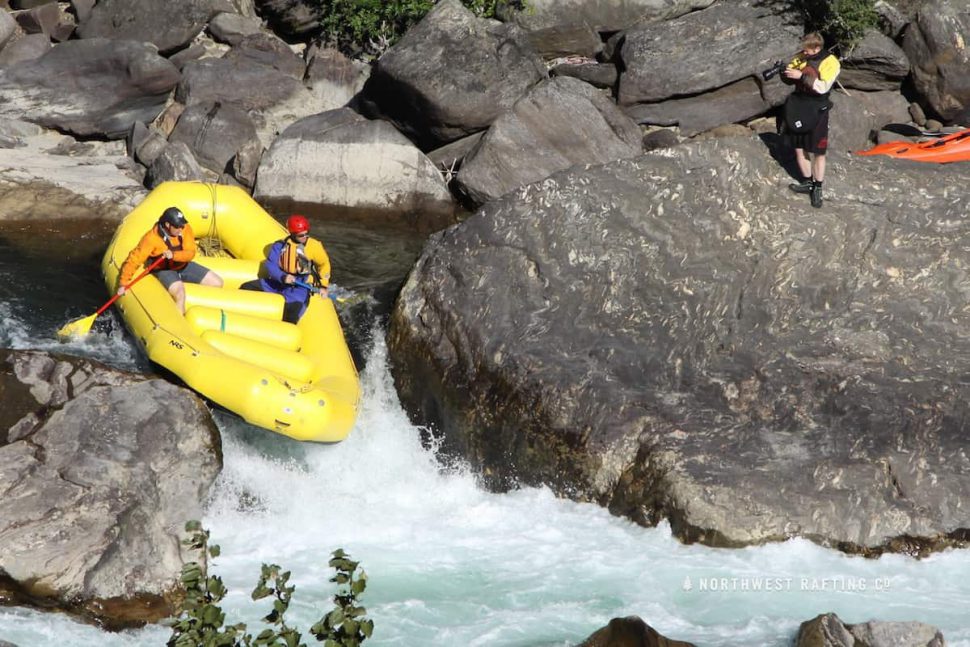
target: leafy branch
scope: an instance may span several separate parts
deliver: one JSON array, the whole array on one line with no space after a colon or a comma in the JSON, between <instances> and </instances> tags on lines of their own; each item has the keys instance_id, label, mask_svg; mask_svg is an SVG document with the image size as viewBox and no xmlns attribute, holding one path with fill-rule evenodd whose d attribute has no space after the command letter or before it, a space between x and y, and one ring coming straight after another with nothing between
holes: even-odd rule
<instances>
[{"instance_id":1,"label":"leafy branch","mask_svg":"<svg viewBox=\"0 0 970 647\"><path fill-rule=\"evenodd\" d=\"M258 582L251 595L254 601L273 598L272 609L261 619L270 626L254 636L246 632L247 626L243 623L226 625L225 613L219 605L228 592L220 576L209 574L209 562L220 555L220 547L209 543L210 533L197 521L189 521L184 528L191 535L181 543L200 555L200 560L187 563L182 568L180 582L185 593L179 614L171 624L173 632L166 647L306 647L301 641L300 632L286 624L285 617L296 587L289 584L291 573L274 564L263 564ZM357 573L359 563L352 560L341 548L333 552L329 565L336 570L336 575L329 580L340 587L333 598L336 607L311 627L310 633L327 647L358 647L373 634L373 621L365 617L366 609L356 603L366 588L367 576L363 570Z\"/></svg>"},{"instance_id":2,"label":"leafy branch","mask_svg":"<svg viewBox=\"0 0 970 647\"><path fill-rule=\"evenodd\" d=\"M840 46L843 55L862 39L867 31L877 26L879 17L875 7L875 0L790 0L801 15L808 31L820 31L831 44Z\"/></svg>"}]
</instances>

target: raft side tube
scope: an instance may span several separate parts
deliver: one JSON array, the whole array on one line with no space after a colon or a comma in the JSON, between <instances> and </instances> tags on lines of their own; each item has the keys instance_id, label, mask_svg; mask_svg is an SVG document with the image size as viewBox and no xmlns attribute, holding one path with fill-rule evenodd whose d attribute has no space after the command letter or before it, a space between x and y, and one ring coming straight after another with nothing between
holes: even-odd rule
<instances>
[{"instance_id":1,"label":"raft side tube","mask_svg":"<svg viewBox=\"0 0 970 647\"><path fill-rule=\"evenodd\" d=\"M297 440L329 443L341 441L349 434L355 423L357 412L356 400L348 402L320 388L308 388L294 389L277 379L269 378L254 383L239 409L240 415L250 423L269 429Z\"/></svg>"},{"instance_id":2,"label":"raft side tube","mask_svg":"<svg viewBox=\"0 0 970 647\"><path fill-rule=\"evenodd\" d=\"M301 384L306 384L312 376L314 368L313 362L305 356L294 351L285 350L275 346L214 330L202 333L202 340L226 355L265 369L277 375Z\"/></svg>"},{"instance_id":3,"label":"raft side tube","mask_svg":"<svg viewBox=\"0 0 970 647\"><path fill-rule=\"evenodd\" d=\"M219 331L291 351L299 350L302 336L298 327L288 322L278 321L205 306L196 306L188 309L185 316L193 332L200 337L207 331Z\"/></svg>"},{"instance_id":4,"label":"raft side tube","mask_svg":"<svg viewBox=\"0 0 970 647\"><path fill-rule=\"evenodd\" d=\"M353 394L354 399L359 398L359 385L355 366L344 337L338 316L332 299L312 295L306 312L297 324L302 332L302 351L308 355L326 357L327 361L318 364L317 371L311 381L315 383L322 379L338 376L346 379L348 388L347 392Z\"/></svg>"},{"instance_id":5,"label":"raft side tube","mask_svg":"<svg viewBox=\"0 0 970 647\"><path fill-rule=\"evenodd\" d=\"M229 311L272 320L281 321L285 300L280 294L246 290L230 290L197 284L185 283L186 299L186 311L191 307L200 306Z\"/></svg>"},{"instance_id":6,"label":"raft side tube","mask_svg":"<svg viewBox=\"0 0 970 647\"><path fill-rule=\"evenodd\" d=\"M237 259L225 257L198 256L193 260L222 277L225 289L237 289L243 283L257 278L260 265L259 261L244 259Z\"/></svg>"}]
</instances>

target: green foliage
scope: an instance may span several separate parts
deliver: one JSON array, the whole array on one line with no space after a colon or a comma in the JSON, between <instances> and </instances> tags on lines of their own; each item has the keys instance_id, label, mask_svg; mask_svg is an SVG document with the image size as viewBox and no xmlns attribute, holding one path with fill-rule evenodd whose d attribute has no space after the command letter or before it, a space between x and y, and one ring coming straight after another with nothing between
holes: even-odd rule
<instances>
[{"instance_id":1,"label":"green foliage","mask_svg":"<svg viewBox=\"0 0 970 647\"><path fill-rule=\"evenodd\" d=\"M826 37L827 47L837 45L841 47L843 55L850 50L864 35L866 31L877 26L879 18L875 8L875 0L792 0L802 15L808 31L818 31Z\"/></svg>"},{"instance_id":2,"label":"green foliage","mask_svg":"<svg viewBox=\"0 0 970 647\"><path fill-rule=\"evenodd\" d=\"M259 580L251 595L253 601L274 598L271 610L261 619L270 626L255 636L248 634L244 623L225 626L225 615L218 603L226 596L227 590L219 576L208 575L208 561L220 555L219 545L209 545L209 532L197 521L189 521L184 528L191 535L182 543L200 554L201 561L184 564L180 579L185 595L179 615L172 624L173 632L166 647L304 647L300 632L286 624L285 615L296 587L289 585L290 571L281 572L280 566L263 564ZM367 610L356 603L365 590L367 577L363 570L357 575L358 562L351 560L341 548L333 552L329 565L337 571L331 580L341 587L333 598L336 607L311 627L310 632L318 642L325 642L325 647L357 647L373 633L373 621L364 617Z\"/></svg>"},{"instance_id":3,"label":"green foliage","mask_svg":"<svg viewBox=\"0 0 970 647\"><path fill-rule=\"evenodd\" d=\"M227 590L219 576L208 576L207 560L218 556L220 552L219 545L209 545L209 532L203 529L198 521L189 521L184 528L192 535L182 543L201 554L202 562L189 562L183 566L180 578L185 594L180 615L173 626L173 633L167 644L168 647L219 647L239 645L246 628L244 624L225 626L225 615L218 603L225 597Z\"/></svg>"},{"instance_id":4,"label":"green foliage","mask_svg":"<svg viewBox=\"0 0 970 647\"><path fill-rule=\"evenodd\" d=\"M435 0L316 0L315 4L320 8L320 24L324 40L349 53L368 56L378 56L397 41L412 26L422 19L435 4ZM497 5L504 0L461 0L463 4L479 17L495 18Z\"/></svg>"},{"instance_id":5,"label":"green foliage","mask_svg":"<svg viewBox=\"0 0 970 647\"><path fill-rule=\"evenodd\" d=\"M339 548L333 552L329 565L337 571L336 575L329 580L343 587L334 597L336 608L312 627L309 631L320 641L325 641L325 647L356 647L373 633L373 621L363 617L366 612L365 608L356 606L356 599L365 590L367 577L365 572L361 571L360 577L354 578L358 563L352 560Z\"/></svg>"}]
</instances>

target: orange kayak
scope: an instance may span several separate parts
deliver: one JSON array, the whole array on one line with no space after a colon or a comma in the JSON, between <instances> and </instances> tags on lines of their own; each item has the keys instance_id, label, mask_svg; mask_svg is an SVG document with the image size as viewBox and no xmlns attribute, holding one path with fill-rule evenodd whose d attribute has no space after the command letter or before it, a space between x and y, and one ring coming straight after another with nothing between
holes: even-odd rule
<instances>
[{"instance_id":1,"label":"orange kayak","mask_svg":"<svg viewBox=\"0 0 970 647\"><path fill-rule=\"evenodd\" d=\"M924 162L943 163L965 161L970 161L970 129L966 129L927 142L915 143L902 141L888 142L863 151L856 151L857 155L867 156L878 155L885 155L896 158Z\"/></svg>"}]
</instances>

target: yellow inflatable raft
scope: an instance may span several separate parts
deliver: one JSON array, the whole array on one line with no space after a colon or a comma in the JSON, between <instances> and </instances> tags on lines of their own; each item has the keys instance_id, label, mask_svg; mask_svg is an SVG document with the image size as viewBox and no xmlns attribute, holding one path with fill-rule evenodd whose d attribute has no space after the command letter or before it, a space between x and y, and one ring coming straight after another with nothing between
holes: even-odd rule
<instances>
[{"instance_id":1,"label":"yellow inflatable raft","mask_svg":"<svg viewBox=\"0 0 970 647\"><path fill-rule=\"evenodd\" d=\"M159 185L121 222L103 258L102 271L110 295L116 291L120 268L129 253L167 207L176 206L186 215L200 245L195 261L217 272L226 283L222 289L186 283L186 312L184 317L160 282L152 276L146 277L116 302L128 328L151 360L172 372L193 389L251 423L302 441L335 442L345 439L355 422L360 396L358 376L331 299L314 296L298 325L281 321L284 299L279 295L238 289L241 284L255 278L267 247L288 233L241 188L194 182L169 182Z\"/></svg>"}]
</instances>

